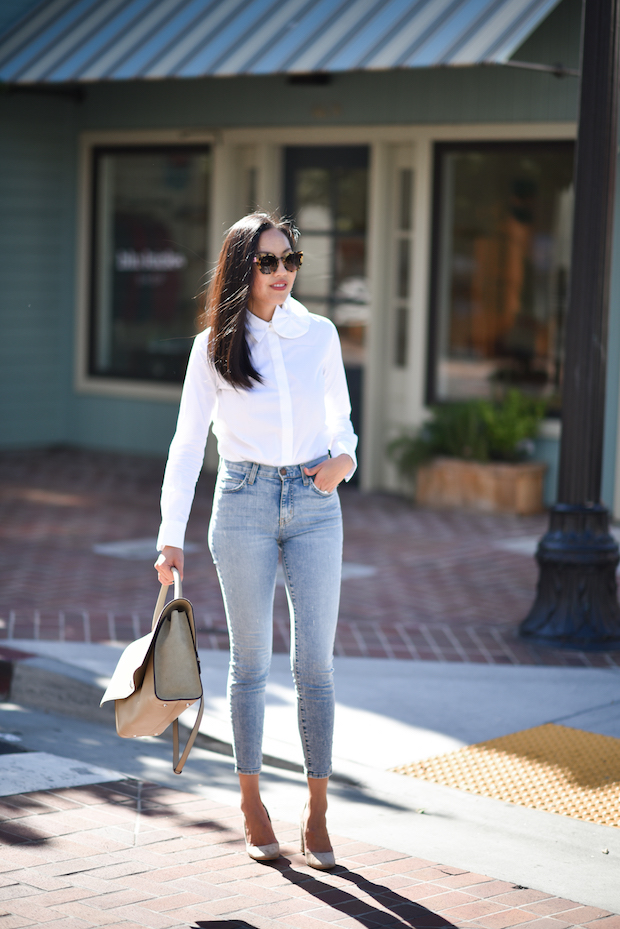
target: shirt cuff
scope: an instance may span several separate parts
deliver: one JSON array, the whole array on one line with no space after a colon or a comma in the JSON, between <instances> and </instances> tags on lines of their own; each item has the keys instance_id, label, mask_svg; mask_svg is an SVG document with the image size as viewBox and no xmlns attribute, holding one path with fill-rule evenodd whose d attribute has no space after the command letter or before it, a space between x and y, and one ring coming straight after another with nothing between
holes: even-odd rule
<instances>
[{"instance_id":1,"label":"shirt cuff","mask_svg":"<svg viewBox=\"0 0 620 929\"><path fill-rule=\"evenodd\" d=\"M336 440L330 449L331 457L336 457L341 454L345 454L349 455L353 462L353 466L344 479L347 483L351 479L357 468L357 459L355 454L355 450L353 445L341 440Z\"/></svg>"},{"instance_id":2,"label":"shirt cuff","mask_svg":"<svg viewBox=\"0 0 620 929\"><path fill-rule=\"evenodd\" d=\"M168 520L164 520L161 524L157 540L157 550L161 551L165 545L183 549L186 526L184 522Z\"/></svg>"}]
</instances>

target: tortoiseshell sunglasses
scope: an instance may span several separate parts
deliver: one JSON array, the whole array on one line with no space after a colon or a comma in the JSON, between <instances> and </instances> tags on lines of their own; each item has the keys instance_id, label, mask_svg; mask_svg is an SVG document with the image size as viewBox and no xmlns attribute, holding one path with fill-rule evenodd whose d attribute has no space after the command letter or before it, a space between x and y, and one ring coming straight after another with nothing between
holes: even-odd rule
<instances>
[{"instance_id":1,"label":"tortoiseshell sunglasses","mask_svg":"<svg viewBox=\"0 0 620 929\"><path fill-rule=\"evenodd\" d=\"M285 270L291 272L297 271L301 267L303 260L303 251L297 251L295 252L290 252L280 258L271 253L265 253L254 257L253 261L258 264L259 269L262 274L271 274L278 270L280 260L282 260Z\"/></svg>"}]
</instances>

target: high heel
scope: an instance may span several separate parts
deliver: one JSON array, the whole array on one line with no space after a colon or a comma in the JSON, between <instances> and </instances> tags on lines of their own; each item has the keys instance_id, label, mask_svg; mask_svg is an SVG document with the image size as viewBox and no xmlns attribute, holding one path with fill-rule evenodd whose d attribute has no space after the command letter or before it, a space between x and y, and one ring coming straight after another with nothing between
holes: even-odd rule
<instances>
[{"instance_id":1,"label":"high heel","mask_svg":"<svg viewBox=\"0 0 620 929\"><path fill-rule=\"evenodd\" d=\"M328 870L336 866L335 856L333 851L323 852L313 852L305 847L304 830L304 823L307 803L302 810L300 822L300 840L301 850L304 855L307 864L311 867L320 870Z\"/></svg>"},{"instance_id":2,"label":"high heel","mask_svg":"<svg viewBox=\"0 0 620 929\"><path fill-rule=\"evenodd\" d=\"M280 850L278 842L271 843L266 845L257 846L250 843L247 838L247 831L244 820L244 828L246 852L251 859L259 862L275 860L280 857ZM270 822L272 821L265 806L264 808Z\"/></svg>"}]
</instances>

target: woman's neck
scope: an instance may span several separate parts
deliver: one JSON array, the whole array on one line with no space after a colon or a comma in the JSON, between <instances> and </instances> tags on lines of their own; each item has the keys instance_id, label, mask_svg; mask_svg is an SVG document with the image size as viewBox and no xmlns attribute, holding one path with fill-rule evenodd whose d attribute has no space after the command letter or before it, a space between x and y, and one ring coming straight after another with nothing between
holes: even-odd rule
<instances>
[{"instance_id":1,"label":"woman's neck","mask_svg":"<svg viewBox=\"0 0 620 929\"><path fill-rule=\"evenodd\" d=\"M250 299L248 302L248 309L252 314L265 321L270 322L274 314L278 304L272 305L258 302L258 301Z\"/></svg>"}]
</instances>

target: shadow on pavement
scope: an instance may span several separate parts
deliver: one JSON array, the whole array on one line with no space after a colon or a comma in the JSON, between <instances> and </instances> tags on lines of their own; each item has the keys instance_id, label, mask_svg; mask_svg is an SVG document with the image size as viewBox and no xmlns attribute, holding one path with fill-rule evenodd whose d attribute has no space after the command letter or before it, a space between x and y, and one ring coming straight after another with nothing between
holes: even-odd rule
<instances>
[{"instance_id":1,"label":"shadow on pavement","mask_svg":"<svg viewBox=\"0 0 620 929\"><path fill-rule=\"evenodd\" d=\"M347 868L338 866L329 872L342 879L350 881L385 909L377 909L365 900L305 873L299 872L291 868L289 860L284 859L282 865L277 862L270 866L278 870L284 878L318 899L322 903L351 918L355 919L367 929L376 929L389 926L398 927L415 927L415 929L449 929L453 924L420 904L416 904L385 886L370 881ZM386 909L392 911L394 920L386 923ZM213 923L197 923L201 926L212 927Z\"/></svg>"},{"instance_id":2,"label":"shadow on pavement","mask_svg":"<svg viewBox=\"0 0 620 929\"><path fill-rule=\"evenodd\" d=\"M196 922L195 927L199 927L199 929L225 929L256 929L246 922L238 920L229 920L203 921L201 920Z\"/></svg>"}]
</instances>

